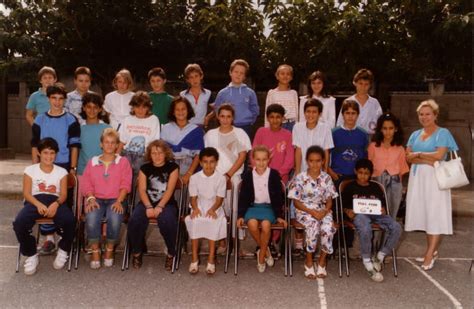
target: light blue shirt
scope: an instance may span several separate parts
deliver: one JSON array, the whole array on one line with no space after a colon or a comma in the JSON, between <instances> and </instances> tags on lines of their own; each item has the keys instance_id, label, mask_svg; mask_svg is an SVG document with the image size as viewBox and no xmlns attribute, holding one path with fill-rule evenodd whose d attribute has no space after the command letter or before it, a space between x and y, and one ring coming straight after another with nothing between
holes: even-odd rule
<instances>
[{"instance_id":1,"label":"light blue shirt","mask_svg":"<svg viewBox=\"0 0 474 309\"><path fill-rule=\"evenodd\" d=\"M50 105L49 100L45 92L44 93L40 87L39 90L31 94L26 105L26 109L36 111L37 115L48 112L50 108Z\"/></svg>"},{"instance_id":2,"label":"light blue shirt","mask_svg":"<svg viewBox=\"0 0 474 309\"><path fill-rule=\"evenodd\" d=\"M180 96L186 98L190 102L195 114L195 117L191 118L189 122L198 125L203 125L205 117L207 113L208 106L211 95L211 91L207 89L202 88L201 92L197 100L189 90L189 89L180 92Z\"/></svg>"},{"instance_id":3,"label":"light blue shirt","mask_svg":"<svg viewBox=\"0 0 474 309\"><path fill-rule=\"evenodd\" d=\"M102 152L100 145L100 138L104 129L112 127L105 123L100 123L98 124L86 124L81 126L81 136L80 134L81 148L79 154L78 164L77 169L78 174L82 175L87 164L87 163L92 157L100 155Z\"/></svg>"}]
</instances>

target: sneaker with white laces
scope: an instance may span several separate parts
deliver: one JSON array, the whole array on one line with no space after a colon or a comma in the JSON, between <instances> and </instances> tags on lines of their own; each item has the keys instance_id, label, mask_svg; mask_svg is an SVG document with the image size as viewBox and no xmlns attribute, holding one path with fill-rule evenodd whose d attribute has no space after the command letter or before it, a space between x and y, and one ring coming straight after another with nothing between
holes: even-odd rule
<instances>
[{"instance_id":1,"label":"sneaker with white laces","mask_svg":"<svg viewBox=\"0 0 474 309\"><path fill-rule=\"evenodd\" d=\"M376 270L374 271L380 272L382 270L383 264L383 259L382 261L378 259L377 255L373 257L372 261L373 267Z\"/></svg>"},{"instance_id":2,"label":"sneaker with white laces","mask_svg":"<svg viewBox=\"0 0 474 309\"><path fill-rule=\"evenodd\" d=\"M68 259L68 253L65 251L59 248L55 259L53 263L53 265L54 269L58 270L63 269Z\"/></svg>"},{"instance_id":3,"label":"sneaker with white laces","mask_svg":"<svg viewBox=\"0 0 474 309\"><path fill-rule=\"evenodd\" d=\"M29 257L25 260L24 267L24 273L27 275L32 275L36 273L39 262L38 254L36 254L34 255Z\"/></svg>"},{"instance_id":4,"label":"sneaker with white laces","mask_svg":"<svg viewBox=\"0 0 474 309\"><path fill-rule=\"evenodd\" d=\"M374 269L372 270L367 270L371 279L376 282L382 282L384 279L382 274Z\"/></svg>"}]
</instances>

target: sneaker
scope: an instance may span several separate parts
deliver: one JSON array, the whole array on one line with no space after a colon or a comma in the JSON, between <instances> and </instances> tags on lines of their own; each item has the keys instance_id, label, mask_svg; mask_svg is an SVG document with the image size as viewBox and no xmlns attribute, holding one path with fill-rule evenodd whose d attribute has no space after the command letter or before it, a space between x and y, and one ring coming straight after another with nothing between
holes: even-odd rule
<instances>
[{"instance_id":1,"label":"sneaker","mask_svg":"<svg viewBox=\"0 0 474 309\"><path fill-rule=\"evenodd\" d=\"M39 259L37 254L34 255L29 257L25 260L24 267L24 273L27 275L32 275L36 273L38 264L39 264Z\"/></svg>"},{"instance_id":2,"label":"sneaker","mask_svg":"<svg viewBox=\"0 0 474 309\"><path fill-rule=\"evenodd\" d=\"M369 276L373 281L378 282L382 282L384 279L382 274L374 269L369 271L368 270Z\"/></svg>"},{"instance_id":3,"label":"sneaker","mask_svg":"<svg viewBox=\"0 0 474 309\"><path fill-rule=\"evenodd\" d=\"M39 250L39 254L42 255L51 255L56 249L56 247L54 243L55 242L49 241L48 240L44 242L42 246Z\"/></svg>"},{"instance_id":4,"label":"sneaker","mask_svg":"<svg viewBox=\"0 0 474 309\"><path fill-rule=\"evenodd\" d=\"M259 258L260 250L258 250L256 254L257 256L257 268L260 273L263 273L264 272L266 268L266 264L265 262L261 264L260 265Z\"/></svg>"},{"instance_id":5,"label":"sneaker","mask_svg":"<svg viewBox=\"0 0 474 309\"><path fill-rule=\"evenodd\" d=\"M59 248L55 259L53 263L53 267L57 270L63 269L68 259L68 253L65 251Z\"/></svg>"},{"instance_id":6,"label":"sneaker","mask_svg":"<svg viewBox=\"0 0 474 309\"><path fill-rule=\"evenodd\" d=\"M380 272L382 269L383 263L384 262L380 260L376 257L378 256L374 256L374 258L372 259L373 269L374 267L375 271Z\"/></svg>"},{"instance_id":7,"label":"sneaker","mask_svg":"<svg viewBox=\"0 0 474 309\"><path fill-rule=\"evenodd\" d=\"M274 259L270 251L267 248L267 257L266 255L265 260L266 264L270 267L273 267L274 265Z\"/></svg>"}]
</instances>

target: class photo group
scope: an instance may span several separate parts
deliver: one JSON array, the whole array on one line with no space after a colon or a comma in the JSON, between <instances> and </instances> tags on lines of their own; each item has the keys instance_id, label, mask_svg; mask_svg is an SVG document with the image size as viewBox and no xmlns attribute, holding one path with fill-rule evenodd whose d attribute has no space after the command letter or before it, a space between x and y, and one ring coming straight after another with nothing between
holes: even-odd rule
<instances>
[{"instance_id":1,"label":"class photo group","mask_svg":"<svg viewBox=\"0 0 474 309\"><path fill-rule=\"evenodd\" d=\"M275 70L275 89L269 89L262 112L254 90L244 83L250 68L244 59L235 59L228 68L230 82L215 95L203 87L204 72L198 64L189 64L183 69L187 87L174 97L166 92L167 73L160 67L151 68L147 74L151 92L136 90L131 72L125 68L117 72L112 82L115 90L104 97L90 90L92 73L89 68L81 66L74 71L75 89L69 92L58 82L55 70L47 65L38 71L39 90L31 94L26 106L26 119L31 128L31 165L24 170L23 183L24 206L14 218L13 227L24 260L23 270L26 275L35 275L42 255L55 254L53 268L62 270L73 258L75 243L83 241L91 269L114 266L122 228L126 229L124 260L129 258L132 270L142 268L147 250L147 228L156 224L165 242L164 269L173 271L183 248L189 240L192 254L188 270L191 275L202 271L211 276L216 272L217 256L226 255L226 268L230 254L256 257L256 272L270 271L285 244L289 256L300 256L304 262L304 277L309 279L326 278L328 257L342 250L342 235L346 255L359 257L370 281L383 282L384 263L394 256L403 232L423 231L426 236L425 252L416 252L422 270L429 271L434 267L439 253L442 236L453 234L451 189L441 189L435 176L435 166L459 148L449 130L438 125L439 105L432 99L421 102L416 110L421 127L406 137L398 119L393 113L383 111L377 99L369 95L375 79L370 69L361 69L353 75L354 94L343 101L340 112L336 115L336 99L328 93L324 71L315 71L307 77L308 95L300 96L290 85L294 73L291 65L281 64ZM235 244L249 236L255 241L256 251L248 252ZM406 205L403 227L396 219L403 199ZM200 247L203 240L208 247L207 262L200 261ZM264 127L256 127L256 120L261 113L265 116ZM32 230L36 225L39 229L36 238ZM404 195L404 177L409 184Z\"/></svg>"}]
</instances>

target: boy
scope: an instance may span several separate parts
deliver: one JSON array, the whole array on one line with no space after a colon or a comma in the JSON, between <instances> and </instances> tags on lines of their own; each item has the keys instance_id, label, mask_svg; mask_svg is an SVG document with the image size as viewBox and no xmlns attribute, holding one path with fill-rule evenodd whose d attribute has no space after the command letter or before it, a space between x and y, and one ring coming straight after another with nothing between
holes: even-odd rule
<instances>
[{"instance_id":1,"label":"boy","mask_svg":"<svg viewBox=\"0 0 474 309\"><path fill-rule=\"evenodd\" d=\"M225 88L220 90L216 98L214 108L217 111L220 105L224 103L229 103L234 107L235 113L234 126L243 129L251 139L252 127L256 120L259 113L259 106L255 92L245 84L243 83L249 70L249 65L244 59L236 59L231 63L229 73L231 80L230 84Z\"/></svg>"},{"instance_id":2,"label":"boy","mask_svg":"<svg viewBox=\"0 0 474 309\"><path fill-rule=\"evenodd\" d=\"M38 115L34 121L32 128L32 138L31 142L32 150L32 159L33 163L38 163L38 152L37 148L40 140L47 137L53 138L59 144L59 150L56 154L54 164L63 168L69 172L75 174L78 160L78 150L80 146L80 126L76 118L71 114L64 111L64 103L67 94L62 84L57 83L47 88L47 94L50 104L50 108L48 112ZM47 235L45 243L41 249L40 253L45 254L51 254L55 249L53 233L55 229L52 225L41 225L41 231L43 235Z\"/></svg>"},{"instance_id":3,"label":"boy","mask_svg":"<svg viewBox=\"0 0 474 309\"><path fill-rule=\"evenodd\" d=\"M328 170L328 172L335 182L337 188L342 179L353 178L355 163L362 158L367 158L368 136L366 131L356 125L359 115L359 104L355 101L347 99L343 103L341 111L343 122L341 125L332 130L332 136L334 143L334 147L331 151L331 164Z\"/></svg>"},{"instance_id":4,"label":"boy","mask_svg":"<svg viewBox=\"0 0 474 309\"><path fill-rule=\"evenodd\" d=\"M289 179L289 174L294 164L294 149L292 143L292 137L291 132L283 128L282 125L285 113L285 109L279 104L271 104L267 107L266 114L267 120L269 124L269 127L262 127L257 130L253 143L253 148L259 145L265 145L271 151L271 160L269 166L279 172L283 182L287 183Z\"/></svg>"},{"instance_id":5,"label":"boy","mask_svg":"<svg viewBox=\"0 0 474 309\"><path fill-rule=\"evenodd\" d=\"M185 218L185 222L192 244L192 260L188 271L192 274L198 273L199 256L198 258L199 243L199 239L204 238L209 240L209 253L206 271L209 275L215 274L215 241L225 238L227 234L227 224L224 212L222 206L226 193L226 177L216 171L217 163L219 159L219 155L216 149L211 147L207 147L202 150L199 155L200 164L203 170L191 176L189 187L189 194L191 198L192 213Z\"/></svg>"},{"instance_id":6,"label":"boy","mask_svg":"<svg viewBox=\"0 0 474 309\"><path fill-rule=\"evenodd\" d=\"M391 253L393 248L395 248L401 234L401 226L390 216L386 212L385 196L379 185L369 181L373 172L373 165L371 161L367 159L359 159L355 166L356 180L348 184L342 193L344 213L354 224L360 240L360 249L363 261L363 265L368 272L371 279L376 282L383 282L383 275L380 273L385 256ZM381 201L381 215L372 214L354 213L354 199ZM372 243L372 223L378 224L386 233L386 239L379 251L371 261Z\"/></svg>"},{"instance_id":7,"label":"boy","mask_svg":"<svg viewBox=\"0 0 474 309\"><path fill-rule=\"evenodd\" d=\"M80 115L82 111L82 97L87 93L91 91L89 90L91 83L91 72L88 67L80 66L82 67L77 67L74 73L74 83L77 88L73 91L68 93L64 108L66 112L73 114L78 120L82 124L86 122Z\"/></svg>"},{"instance_id":8,"label":"boy","mask_svg":"<svg viewBox=\"0 0 474 309\"><path fill-rule=\"evenodd\" d=\"M39 158L39 163L27 167L24 172L23 181L24 206L17 216L13 224L14 231L20 244L20 250L23 255L27 257L24 267L24 271L26 275L32 275L36 272L39 261L36 249L36 243L35 238L31 235L31 231L37 219L42 218L48 218L53 219L55 225L62 230L61 240L59 242L59 249L53 264L54 269L62 269L65 265L73 241L75 228L75 218L70 208L65 204L67 197L67 171L53 163L55 157L59 150L58 143L52 138L47 137L38 142Z\"/></svg>"},{"instance_id":9,"label":"boy","mask_svg":"<svg viewBox=\"0 0 474 309\"><path fill-rule=\"evenodd\" d=\"M201 68L198 64L188 64L184 71L184 75L189 88L180 92L180 96L186 98L190 102L196 116L190 119L190 123L193 123L201 127L207 127L211 114L207 115L208 104L211 100L211 91L202 87L202 82L204 74Z\"/></svg>"},{"instance_id":10,"label":"boy","mask_svg":"<svg viewBox=\"0 0 474 309\"><path fill-rule=\"evenodd\" d=\"M30 126L33 126L34 120L34 114L38 115L44 113L48 111L50 107L48 98L46 95L46 91L47 87L52 85L56 82L57 78L56 72L52 67L44 66L39 70L38 74L38 78L41 85L41 88L30 96L26 106L26 119Z\"/></svg>"},{"instance_id":11,"label":"boy","mask_svg":"<svg viewBox=\"0 0 474 309\"><path fill-rule=\"evenodd\" d=\"M164 70L160 67L156 67L151 69L148 73L148 77L150 85L153 90L149 93L152 103L152 113L157 116L159 120L161 125L168 123L168 115L171 104L173 97L165 91L166 78L166 74Z\"/></svg>"},{"instance_id":12,"label":"boy","mask_svg":"<svg viewBox=\"0 0 474 309\"><path fill-rule=\"evenodd\" d=\"M359 106L360 113L356 124L367 131L370 135L374 134L378 118L382 115L382 109L377 99L370 96L368 93L373 83L374 77L371 71L367 69L361 69L354 75L353 82L357 93L347 99L357 102ZM337 126L343 125L343 119L341 111L337 121Z\"/></svg>"}]
</instances>

